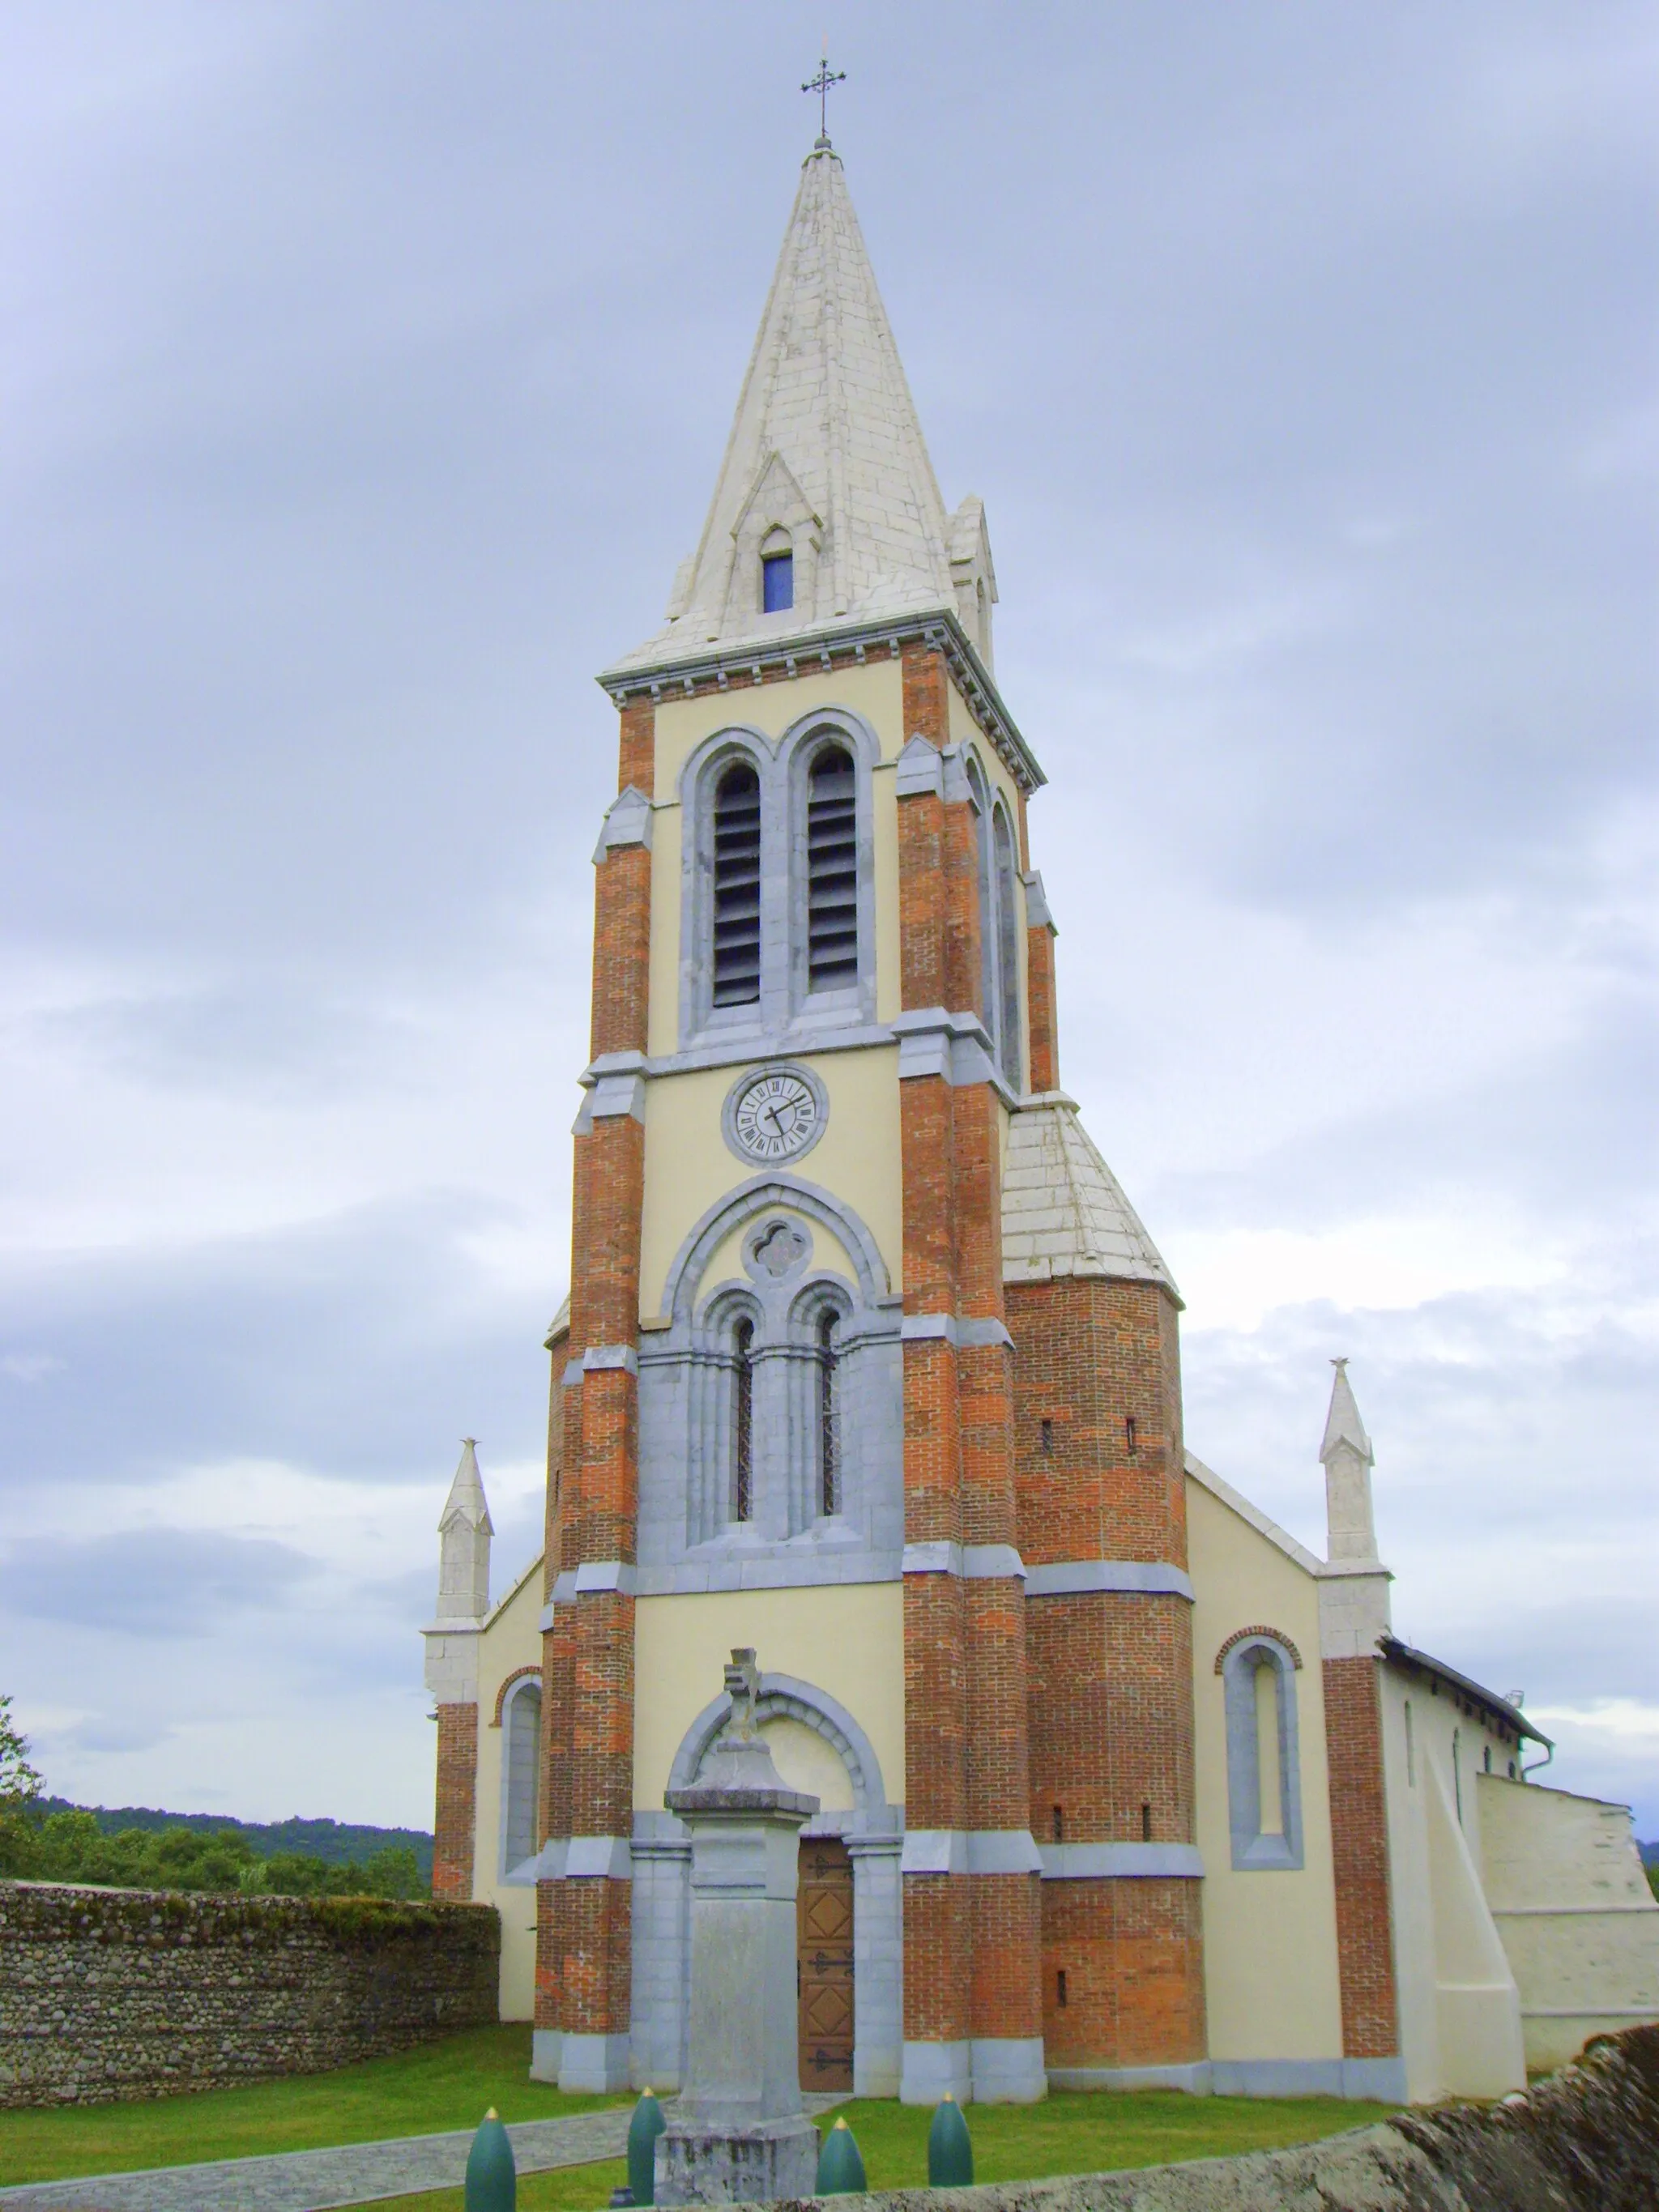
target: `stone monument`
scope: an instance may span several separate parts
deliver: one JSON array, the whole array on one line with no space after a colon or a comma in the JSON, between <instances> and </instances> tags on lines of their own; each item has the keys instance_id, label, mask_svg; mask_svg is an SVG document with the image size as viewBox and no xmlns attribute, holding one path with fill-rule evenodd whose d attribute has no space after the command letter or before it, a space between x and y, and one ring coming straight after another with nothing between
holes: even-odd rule
<instances>
[{"instance_id":1,"label":"stone monument","mask_svg":"<svg viewBox=\"0 0 1659 2212\"><path fill-rule=\"evenodd\" d=\"M755 1724L760 1677L752 1649L738 1649L724 1674L732 1714L690 1789L669 1790L665 1801L690 1832L692 1848L689 2055L684 2090L656 2148L655 2196L658 2205L738 2203L813 2195L818 2148L817 2132L803 2109L799 2078L796 1982L796 1907L799 1829L818 1811L820 1800L785 1785Z\"/></svg>"}]
</instances>

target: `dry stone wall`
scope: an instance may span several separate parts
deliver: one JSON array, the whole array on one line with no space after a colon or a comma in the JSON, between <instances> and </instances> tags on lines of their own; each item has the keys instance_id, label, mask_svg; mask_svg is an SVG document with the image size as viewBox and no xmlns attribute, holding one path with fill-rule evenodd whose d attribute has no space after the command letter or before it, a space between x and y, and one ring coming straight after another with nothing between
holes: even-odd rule
<instances>
[{"instance_id":1,"label":"dry stone wall","mask_svg":"<svg viewBox=\"0 0 1659 2212\"><path fill-rule=\"evenodd\" d=\"M0 1881L0 2106L94 2103L221 2087L264 2076L316 2072L496 2020L500 1923L494 1907L343 1899L205 1896Z\"/></svg>"}]
</instances>

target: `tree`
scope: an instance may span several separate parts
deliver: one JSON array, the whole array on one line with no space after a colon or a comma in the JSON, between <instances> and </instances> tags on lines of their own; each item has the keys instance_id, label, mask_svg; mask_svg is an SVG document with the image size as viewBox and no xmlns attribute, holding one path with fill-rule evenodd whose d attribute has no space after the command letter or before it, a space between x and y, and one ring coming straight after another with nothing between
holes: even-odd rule
<instances>
[{"instance_id":1,"label":"tree","mask_svg":"<svg viewBox=\"0 0 1659 2212\"><path fill-rule=\"evenodd\" d=\"M16 1812L40 1795L43 1787L42 1776L28 1763L29 1744L11 1717L12 1698L8 1694L0 1694L0 1811Z\"/></svg>"}]
</instances>

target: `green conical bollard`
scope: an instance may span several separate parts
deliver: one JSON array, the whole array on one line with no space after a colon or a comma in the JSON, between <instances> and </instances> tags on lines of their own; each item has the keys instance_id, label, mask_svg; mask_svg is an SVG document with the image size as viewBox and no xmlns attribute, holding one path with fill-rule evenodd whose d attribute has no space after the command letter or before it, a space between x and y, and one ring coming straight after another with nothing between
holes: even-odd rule
<instances>
[{"instance_id":1,"label":"green conical bollard","mask_svg":"<svg viewBox=\"0 0 1659 2212\"><path fill-rule=\"evenodd\" d=\"M512 2147L506 2128L492 2106L477 2130L467 2160L464 2197L465 2212L516 2212L516 2169Z\"/></svg>"},{"instance_id":2,"label":"green conical bollard","mask_svg":"<svg viewBox=\"0 0 1659 2212\"><path fill-rule=\"evenodd\" d=\"M866 2192L867 2186L865 2166L856 2140L845 2118L837 2118L821 2147L817 2172L815 2192L817 2196Z\"/></svg>"},{"instance_id":3,"label":"green conical bollard","mask_svg":"<svg viewBox=\"0 0 1659 2212\"><path fill-rule=\"evenodd\" d=\"M652 2206L654 2203L654 2152L656 2142L667 2124L652 2089L647 2086L639 2099L630 2121L627 2141L627 2166L629 2190L634 2207Z\"/></svg>"},{"instance_id":4,"label":"green conical bollard","mask_svg":"<svg viewBox=\"0 0 1659 2212\"><path fill-rule=\"evenodd\" d=\"M928 2177L930 2187L970 2186L974 2180L974 2163L971 2140L966 2120L960 2108L948 2092L934 2112L928 2136Z\"/></svg>"}]
</instances>

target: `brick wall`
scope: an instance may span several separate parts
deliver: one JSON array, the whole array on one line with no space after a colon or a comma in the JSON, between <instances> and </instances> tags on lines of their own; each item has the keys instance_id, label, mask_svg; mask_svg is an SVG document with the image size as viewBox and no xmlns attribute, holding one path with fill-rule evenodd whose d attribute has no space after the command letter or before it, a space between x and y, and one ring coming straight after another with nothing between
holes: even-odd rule
<instances>
[{"instance_id":1,"label":"brick wall","mask_svg":"<svg viewBox=\"0 0 1659 2212\"><path fill-rule=\"evenodd\" d=\"M1364 1656L1322 1662L1344 2056L1358 2058L1391 2056L1398 2050L1396 1997L1393 1956L1378 1662Z\"/></svg>"},{"instance_id":2,"label":"brick wall","mask_svg":"<svg viewBox=\"0 0 1659 2212\"><path fill-rule=\"evenodd\" d=\"M500 1923L493 1906L386 1904L368 1899L246 1899L0 1882L0 2106L96 2103L222 2087L266 2076L319 2072L496 2020Z\"/></svg>"},{"instance_id":3,"label":"brick wall","mask_svg":"<svg viewBox=\"0 0 1659 2212\"><path fill-rule=\"evenodd\" d=\"M442 1704L437 1707L437 1739L434 1858L432 1892L435 1900L465 1904L471 1900L474 1871L478 1719L476 1702Z\"/></svg>"},{"instance_id":4,"label":"brick wall","mask_svg":"<svg viewBox=\"0 0 1659 2212\"><path fill-rule=\"evenodd\" d=\"M1005 1297L1016 1349L1013 1416L1019 1547L1028 1565L1092 1559L1188 1565L1177 1309L1160 1285L1125 1280L1065 1279L1008 1286ZM1188 1844L1194 1840L1195 1788L1190 1605L1177 1594L1097 1591L1036 1597L1026 1607L1030 1682L1030 1805L1032 1830L1042 1842ZM1191 2063L1205 2055L1206 2033L1200 1886L1196 1881L1140 1876L1042 1883L1042 2027L1050 2064L1101 2068Z\"/></svg>"}]
</instances>

